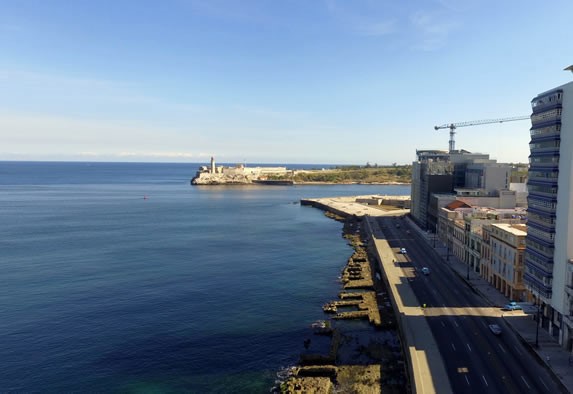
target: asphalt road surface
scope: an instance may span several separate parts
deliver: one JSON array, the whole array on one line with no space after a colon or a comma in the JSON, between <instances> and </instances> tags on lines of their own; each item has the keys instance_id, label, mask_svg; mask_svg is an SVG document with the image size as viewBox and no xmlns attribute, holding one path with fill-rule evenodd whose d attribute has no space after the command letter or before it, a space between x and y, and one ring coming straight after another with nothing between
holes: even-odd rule
<instances>
[{"instance_id":1,"label":"asphalt road surface","mask_svg":"<svg viewBox=\"0 0 573 394\"><path fill-rule=\"evenodd\" d=\"M454 393L562 393L562 387L554 380L554 376L535 358L500 316L500 309L491 307L448 267L447 264L426 241L419 238L415 231L410 231L407 221L397 217L381 217L376 219L396 255L396 262L401 265L421 305L426 304L424 311L433 335L439 347ZM498 336L493 334L488 326L495 323L501 327L502 333ZM430 274L425 276L422 272L423 267L430 268ZM399 254L400 248L406 248L407 254Z\"/></svg>"}]
</instances>

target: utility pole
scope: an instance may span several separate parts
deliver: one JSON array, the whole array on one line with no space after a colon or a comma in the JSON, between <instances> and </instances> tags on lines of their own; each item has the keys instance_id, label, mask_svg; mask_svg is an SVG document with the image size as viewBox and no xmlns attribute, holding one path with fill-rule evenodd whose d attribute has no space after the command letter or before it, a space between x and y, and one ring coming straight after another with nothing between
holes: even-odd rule
<instances>
[{"instance_id":1,"label":"utility pole","mask_svg":"<svg viewBox=\"0 0 573 394\"><path fill-rule=\"evenodd\" d=\"M541 309L539 293L539 289L538 288L537 301L537 311L536 332L535 347L538 348L539 348L539 327L541 323L540 319L540 315Z\"/></svg>"},{"instance_id":2,"label":"utility pole","mask_svg":"<svg viewBox=\"0 0 573 394\"><path fill-rule=\"evenodd\" d=\"M446 261L449 262L449 241L450 240L446 239L447 252L446 257Z\"/></svg>"}]
</instances>

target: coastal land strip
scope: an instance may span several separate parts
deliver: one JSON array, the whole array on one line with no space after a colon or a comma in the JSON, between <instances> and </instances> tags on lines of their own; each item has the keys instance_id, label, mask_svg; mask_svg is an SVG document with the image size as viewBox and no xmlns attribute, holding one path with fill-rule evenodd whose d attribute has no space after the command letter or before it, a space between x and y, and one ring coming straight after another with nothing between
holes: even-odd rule
<instances>
[{"instance_id":1,"label":"coastal land strip","mask_svg":"<svg viewBox=\"0 0 573 394\"><path fill-rule=\"evenodd\" d=\"M234 166L225 166L217 165L212 157L209 166L200 166L196 174L191 180L191 185L255 185L259 184L268 185L321 184L379 184L394 185L409 184L411 180L411 166L372 166L368 165L363 167L357 166L348 166L333 168L311 169L289 169L285 167L248 167L242 163Z\"/></svg>"}]
</instances>

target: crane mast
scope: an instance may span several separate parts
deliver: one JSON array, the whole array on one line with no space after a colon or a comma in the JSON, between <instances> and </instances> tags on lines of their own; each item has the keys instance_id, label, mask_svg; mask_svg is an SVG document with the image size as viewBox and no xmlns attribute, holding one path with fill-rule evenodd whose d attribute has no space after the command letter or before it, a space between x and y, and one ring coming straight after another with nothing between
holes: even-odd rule
<instances>
[{"instance_id":1,"label":"crane mast","mask_svg":"<svg viewBox=\"0 0 573 394\"><path fill-rule=\"evenodd\" d=\"M511 121L525 120L530 118L530 116L524 116L518 116L503 118L472 121L445 124L438 126L434 126L434 130L446 129L450 129L449 151L452 152L455 150L455 130L459 127L463 127L496 123L510 122Z\"/></svg>"}]
</instances>

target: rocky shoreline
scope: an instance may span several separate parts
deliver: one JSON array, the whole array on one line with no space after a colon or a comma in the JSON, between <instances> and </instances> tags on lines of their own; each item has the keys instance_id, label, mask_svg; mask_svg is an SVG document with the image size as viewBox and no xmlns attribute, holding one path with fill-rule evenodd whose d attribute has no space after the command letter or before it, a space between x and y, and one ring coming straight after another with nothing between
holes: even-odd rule
<instances>
[{"instance_id":1,"label":"rocky shoreline","mask_svg":"<svg viewBox=\"0 0 573 394\"><path fill-rule=\"evenodd\" d=\"M361 235L362 231L361 219L356 217L343 218L327 212L327 216L344 223L343 228L343 235L354 250L340 276L342 290L339 294L337 300L332 300L323 305L323 311L330 319L320 321L322 330L315 331L314 335L328 335L330 339L329 352L322 354L313 352L309 349L301 354L298 365L287 370L274 389L275 392L288 393L326 393L341 392L364 393L402 393L406 391L406 378L403 357L394 314L387 291L376 266L369 256ZM352 321L365 318L369 323L367 327L362 326L358 330L353 323L345 325L345 321ZM309 338L305 343L305 348L310 342Z\"/></svg>"}]
</instances>

